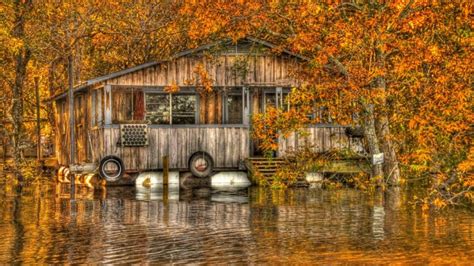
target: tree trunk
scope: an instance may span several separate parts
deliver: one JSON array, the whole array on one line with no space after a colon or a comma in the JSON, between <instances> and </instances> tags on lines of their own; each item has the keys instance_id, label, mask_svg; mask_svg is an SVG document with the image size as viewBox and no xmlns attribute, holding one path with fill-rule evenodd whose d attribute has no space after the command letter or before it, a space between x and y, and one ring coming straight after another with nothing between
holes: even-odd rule
<instances>
[{"instance_id":1,"label":"tree trunk","mask_svg":"<svg viewBox=\"0 0 474 266\"><path fill-rule=\"evenodd\" d=\"M383 167L384 175L389 185L398 185L400 176L400 172L398 164L398 161L392 140L390 138L390 130L389 121L387 113L386 93L387 89L385 77L380 76L375 79L375 89L379 90L380 94L380 107L378 111L378 114L375 118L375 125L376 133L381 145L381 150L384 154L384 162ZM375 52L377 66L382 69L385 64L385 57L379 48Z\"/></svg>"},{"instance_id":2,"label":"tree trunk","mask_svg":"<svg viewBox=\"0 0 474 266\"><path fill-rule=\"evenodd\" d=\"M27 65L31 55L29 48L26 45L19 50L15 56L15 79L12 90L12 108L13 136L12 134L13 146L14 172L20 184L23 180L20 170L20 167L22 159L21 152L21 144L20 146L23 128L23 90L26 77L26 73ZM16 38L24 40L25 36L24 29L26 16L25 11L31 7L31 1L26 1L26 2L17 0L14 4L15 14L14 28L12 34Z\"/></svg>"},{"instance_id":3,"label":"tree trunk","mask_svg":"<svg viewBox=\"0 0 474 266\"><path fill-rule=\"evenodd\" d=\"M375 124L374 105L370 104L365 107L364 130L365 137L367 141L369 152L371 155L380 153L380 149L379 142L376 132ZM377 178L382 179L384 173L381 165L372 165L372 174L373 178Z\"/></svg>"}]
</instances>

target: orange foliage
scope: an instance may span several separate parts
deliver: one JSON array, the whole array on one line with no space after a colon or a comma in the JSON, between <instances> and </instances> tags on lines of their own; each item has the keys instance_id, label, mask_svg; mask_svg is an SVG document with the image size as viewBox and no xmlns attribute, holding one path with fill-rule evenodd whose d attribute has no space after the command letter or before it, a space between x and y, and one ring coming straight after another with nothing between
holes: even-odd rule
<instances>
[{"instance_id":1,"label":"orange foliage","mask_svg":"<svg viewBox=\"0 0 474 266\"><path fill-rule=\"evenodd\" d=\"M214 81L210 76L206 69L205 69L204 65L200 64L198 64L194 70L193 72L197 75L196 83L197 89L201 94L204 94L212 92L212 86Z\"/></svg>"},{"instance_id":2,"label":"orange foliage","mask_svg":"<svg viewBox=\"0 0 474 266\"><path fill-rule=\"evenodd\" d=\"M407 176L419 175L432 177L441 188L449 182L451 193L460 193L472 201L473 169L472 135L474 122L472 84L474 55L473 50L473 2L468 0L449 2L437 0L351 1L250 1L138 1L131 3L120 1L69 1L35 4L26 21L25 38L19 39L11 37L14 16L8 5L0 7L4 11L0 23L0 61L5 70L0 74L0 99L10 97L15 69L12 64L15 54L21 47L27 46L33 51L32 63L28 65L25 114L31 114L33 109L32 75L48 76L40 80L41 96L45 98L58 92L56 88L67 88L66 55L73 54L75 62L76 82L145 62L168 58L174 52L224 38L235 40L245 36L254 36L276 44L275 52L285 49L311 58L304 70L297 74L306 85L293 90L289 98L291 110L270 108L266 114L259 114L254 117L253 135L261 140L263 149L271 151L277 148L276 139L301 128L310 121L307 115L323 107L333 120L341 124L364 124L370 107L374 107L374 119L388 118L383 125L390 129L389 135L379 137L379 141L390 141ZM194 69L196 77L193 81L203 94L212 91L213 80L203 64ZM176 86L172 84L166 88L175 92ZM44 110L43 117L47 116L50 110Z\"/></svg>"}]
</instances>

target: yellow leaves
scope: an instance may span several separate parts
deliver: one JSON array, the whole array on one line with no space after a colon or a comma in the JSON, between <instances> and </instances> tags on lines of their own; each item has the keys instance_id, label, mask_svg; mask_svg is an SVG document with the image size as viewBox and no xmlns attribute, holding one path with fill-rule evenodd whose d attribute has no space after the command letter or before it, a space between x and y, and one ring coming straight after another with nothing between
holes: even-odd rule
<instances>
[{"instance_id":1,"label":"yellow leaves","mask_svg":"<svg viewBox=\"0 0 474 266\"><path fill-rule=\"evenodd\" d=\"M463 173L470 173L469 177L471 177L467 179L474 183L474 147L472 146L471 146L468 153L467 158L458 165L458 170Z\"/></svg>"},{"instance_id":2,"label":"yellow leaves","mask_svg":"<svg viewBox=\"0 0 474 266\"><path fill-rule=\"evenodd\" d=\"M173 81L171 85L167 86L165 86L164 91L168 93L175 93L180 91L180 87L177 85L175 81Z\"/></svg>"},{"instance_id":3,"label":"yellow leaves","mask_svg":"<svg viewBox=\"0 0 474 266\"><path fill-rule=\"evenodd\" d=\"M447 202L444 200L438 197L434 199L433 204L437 209L441 209L447 206Z\"/></svg>"},{"instance_id":4,"label":"yellow leaves","mask_svg":"<svg viewBox=\"0 0 474 266\"><path fill-rule=\"evenodd\" d=\"M214 81L209 74L205 68L203 64L198 64L193 71L197 76L196 80L195 78L197 89L203 94L212 92L212 86Z\"/></svg>"},{"instance_id":5,"label":"yellow leaves","mask_svg":"<svg viewBox=\"0 0 474 266\"><path fill-rule=\"evenodd\" d=\"M436 58L440 58L439 57L441 54L439 49L438 46L434 45L433 45L429 47L429 51L430 51L432 56Z\"/></svg>"},{"instance_id":6,"label":"yellow leaves","mask_svg":"<svg viewBox=\"0 0 474 266\"><path fill-rule=\"evenodd\" d=\"M408 128L410 129L414 129L417 125L417 119L415 118L412 119L411 118L408 124Z\"/></svg>"}]
</instances>

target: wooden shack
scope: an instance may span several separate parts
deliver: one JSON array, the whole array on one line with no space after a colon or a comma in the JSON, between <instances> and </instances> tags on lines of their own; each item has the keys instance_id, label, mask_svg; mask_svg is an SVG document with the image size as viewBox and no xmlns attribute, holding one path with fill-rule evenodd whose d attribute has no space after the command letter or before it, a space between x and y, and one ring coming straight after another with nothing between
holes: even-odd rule
<instances>
[{"instance_id":1,"label":"wooden shack","mask_svg":"<svg viewBox=\"0 0 474 266\"><path fill-rule=\"evenodd\" d=\"M121 158L126 171L137 172L163 169L162 156L168 156L170 169L185 171L189 169L190 159L194 154L205 154L212 158L214 170L243 169L243 159L261 155L251 136L251 114L264 111L270 105L286 108L285 98L291 89L300 85L293 75L308 59L285 50L277 52L274 45L260 40L245 38L236 43L225 41L206 45L179 53L168 60L148 63L87 81L74 89L76 163L99 163L104 157L112 155ZM277 155L283 155L288 148L312 143L318 151L349 145L351 141L344 135L344 128L330 124L310 125L304 138L293 135L286 139L281 139ZM69 166L69 117L66 92L54 98L57 112L56 145L59 164ZM204 82L212 82L212 93L200 93ZM127 139L127 130L141 134ZM201 72L205 72L208 77L203 77Z\"/></svg>"}]
</instances>

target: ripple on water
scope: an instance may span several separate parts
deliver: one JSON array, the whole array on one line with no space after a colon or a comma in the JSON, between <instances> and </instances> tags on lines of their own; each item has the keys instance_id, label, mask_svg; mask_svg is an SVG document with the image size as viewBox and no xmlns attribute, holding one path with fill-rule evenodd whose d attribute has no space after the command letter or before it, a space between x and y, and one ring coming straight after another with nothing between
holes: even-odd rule
<instances>
[{"instance_id":1,"label":"ripple on water","mask_svg":"<svg viewBox=\"0 0 474 266\"><path fill-rule=\"evenodd\" d=\"M375 263L397 262L404 263L455 263L472 261L474 254L474 213L464 210L449 210L436 214L427 214L406 205L402 200L406 198L403 193L394 199L381 195L369 195L353 190L325 191L320 190L290 189L286 191L277 191L255 188L235 194L213 192L209 195L199 195L198 199L191 193L181 193L177 199L162 200L162 195L139 195L139 198L157 198L149 201L138 200L130 187L109 189L106 195L79 194L75 205L71 205L66 193L48 188L26 188L21 197L11 193L0 192L0 231L3 239L0 243L0 264L20 262L27 263L139 263L147 262L185 264L190 263L342 263L348 262Z\"/></svg>"}]
</instances>

